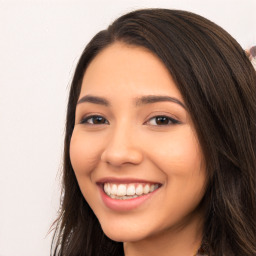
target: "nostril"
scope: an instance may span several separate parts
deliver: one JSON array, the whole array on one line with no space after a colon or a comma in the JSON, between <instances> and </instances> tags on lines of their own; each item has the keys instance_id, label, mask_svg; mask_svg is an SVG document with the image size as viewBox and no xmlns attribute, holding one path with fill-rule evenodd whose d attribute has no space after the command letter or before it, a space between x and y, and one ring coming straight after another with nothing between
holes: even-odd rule
<instances>
[{"instance_id":1,"label":"nostril","mask_svg":"<svg viewBox=\"0 0 256 256\"><path fill-rule=\"evenodd\" d=\"M135 149L124 148L120 149L108 148L101 154L101 161L114 166L120 166L126 164L139 164L141 163L143 159L143 155L140 149Z\"/></svg>"}]
</instances>

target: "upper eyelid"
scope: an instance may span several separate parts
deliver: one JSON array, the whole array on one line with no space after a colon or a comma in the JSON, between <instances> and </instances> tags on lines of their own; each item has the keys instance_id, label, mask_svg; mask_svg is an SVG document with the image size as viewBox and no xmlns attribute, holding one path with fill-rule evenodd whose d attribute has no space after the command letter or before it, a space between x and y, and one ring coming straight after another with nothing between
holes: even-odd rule
<instances>
[{"instance_id":1,"label":"upper eyelid","mask_svg":"<svg viewBox=\"0 0 256 256\"><path fill-rule=\"evenodd\" d=\"M172 121L174 125L175 124L181 124L181 123L177 118L171 117L167 115L157 115L153 116L151 118L147 119L148 120L144 123L147 123L151 120L158 117L165 117ZM160 126L159 124L158 126ZM163 124L162 126L164 126Z\"/></svg>"},{"instance_id":2,"label":"upper eyelid","mask_svg":"<svg viewBox=\"0 0 256 256\"><path fill-rule=\"evenodd\" d=\"M104 114L96 112L89 112L85 114L78 114L78 118L76 118L80 121L85 120L83 119L91 118L97 116L103 117L103 118L107 119Z\"/></svg>"},{"instance_id":3,"label":"upper eyelid","mask_svg":"<svg viewBox=\"0 0 256 256\"><path fill-rule=\"evenodd\" d=\"M84 122L86 119L86 121L92 118L97 117L101 117L107 121L109 124L109 120L108 122L107 117L106 119L103 115L99 114L90 114L92 115L87 115L81 118L79 122L80 124Z\"/></svg>"},{"instance_id":4,"label":"upper eyelid","mask_svg":"<svg viewBox=\"0 0 256 256\"><path fill-rule=\"evenodd\" d=\"M151 113L151 114L147 116L146 120L147 120L146 122L152 119L152 118L161 117L166 117L176 121L180 123L181 123L181 122L180 118L175 115L170 113L171 112L159 111L153 111L153 113Z\"/></svg>"}]
</instances>

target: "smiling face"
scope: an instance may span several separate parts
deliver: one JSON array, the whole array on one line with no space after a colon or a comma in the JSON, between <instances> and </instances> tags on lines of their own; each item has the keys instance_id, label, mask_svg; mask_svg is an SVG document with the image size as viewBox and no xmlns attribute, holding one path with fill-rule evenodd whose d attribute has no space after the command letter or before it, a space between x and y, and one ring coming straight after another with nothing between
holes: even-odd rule
<instances>
[{"instance_id":1,"label":"smiling face","mask_svg":"<svg viewBox=\"0 0 256 256\"><path fill-rule=\"evenodd\" d=\"M81 91L76 110L75 125L70 144L70 156L72 165L82 193L97 217L105 234L110 238L117 241L140 241L149 237L173 232L181 227L195 226L202 221L202 211L196 211L205 191L206 175L204 160L195 130L180 93L163 63L153 54L144 48L126 45L121 43L114 43L98 54L88 66L83 79Z\"/></svg>"}]
</instances>

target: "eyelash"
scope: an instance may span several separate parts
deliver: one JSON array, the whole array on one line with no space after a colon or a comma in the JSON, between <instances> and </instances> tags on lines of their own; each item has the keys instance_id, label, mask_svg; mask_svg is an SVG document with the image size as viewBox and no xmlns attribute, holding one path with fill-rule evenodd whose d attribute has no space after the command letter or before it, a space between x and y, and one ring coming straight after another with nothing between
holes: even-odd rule
<instances>
[{"instance_id":1,"label":"eyelash","mask_svg":"<svg viewBox=\"0 0 256 256\"><path fill-rule=\"evenodd\" d=\"M88 116L81 120L80 124L92 125L96 125L109 124L109 122L103 117L99 115L90 115L92 116ZM146 124L150 122L152 120L158 118L164 119L164 121L168 121L168 124L155 124L152 126L164 126L180 124L181 122L171 117L163 115L156 115L158 116L151 117L146 123ZM92 119L93 121L93 118L99 118L104 121L104 123L100 123L96 124L92 123L89 123L88 120Z\"/></svg>"},{"instance_id":2,"label":"eyelash","mask_svg":"<svg viewBox=\"0 0 256 256\"><path fill-rule=\"evenodd\" d=\"M153 117L152 117L145 123L149 123L150 120L154 120L155 118L155 123L156 123L156 119L159 118L161 118L160 121L161 119L168 122L168 124L154 124L153 126L162 126L173 125L180 124L181 122L171 117L163 115L158 115Z\"/></svg>"},{"instance_id":3,"label":"eyelash","mask_svg":"<svg viewBox=\"0 0 256 256\"><path fill-rule=\"evenodd\" d=\"M80 123L80 124L93 125L97 125L99 124L88 123L88 120L95 118L100 118L108 122L104 117L103 117L99 115L90 115L92 116L88 116L82 119ZM103 124L105 124L104 122ZM106 123L108 124L110 123Z\"/></svg>"}]
</instances>

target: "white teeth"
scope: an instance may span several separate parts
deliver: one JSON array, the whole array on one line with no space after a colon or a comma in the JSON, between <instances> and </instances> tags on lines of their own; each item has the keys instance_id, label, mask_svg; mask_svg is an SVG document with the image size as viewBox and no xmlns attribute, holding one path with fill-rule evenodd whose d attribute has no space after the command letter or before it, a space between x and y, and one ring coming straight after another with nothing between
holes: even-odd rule
<instances>
[{"instance_id":1,"label":"white teeth","mask_svg":"<svg viewBox=\"0 0 256 256\"><path fill-rule=\"evenodd\" d=\"M105 183L104 186L104 190L106 194L112 198L126 200L124 199L129 199L140 196L144 194L147 194L155 190L160 186L157 184L137 184L137 187L136 184L117 184Z\"/></svg>"},{"instance_id":2,"label":"white teeth","mask_svg":"<svg viewBox=\"0 0 256 256\"><path fill-rule=\"evenodd\" d=\"M120 184L119 186L118 184L117 191L117 196L125 196L126 194L126 185L122 184Z\"/></svg>"},{"instance_id":3,"label":"white teeth","mask_svg":"<svg viewBox=\"0 0 256 256\"><path fill-rule=\"evenodd\" d=\"M110 185L109 183L105 183L104 186L104 190L106 193L106 194L110 195L111 194L111 190Z\"/></svg>"},{"instance_id":4,"label":"white teeth","mask_svg":"<svg viewBox=\"0 0 256 256\"><path fill-rule=\"evenodd\" d=\"M150 188L148 184L147 183L143 189L143 193L145 194L148 194L150 190Z\"/></svg>"},{"instance_id":5,"label":"white teeth","mask_svg":"<svg viewBox=\"0 0 256 256\"><path fill-rule=\"evenodd\" d=\"M143 188L141 184L139 184L136 189L136 195L142 195L143 193Z\"/></svg>"},{"instance_id":6,"label":"white teeth","mask_svg":"<svg viewBox=\"0 0 256 256\"><path fill-rule=\"evenodd\" d=\"M153 192L155 187L153 184L150 186L150 192Z\"/></svg>"},{"instance_id":7,"label":"white teeth","mask_svg":"<svg viewBox=\"0 0 256 256\"><path fill-rule=\"evenodd\" d=\"M128 195L135 195L135 190L136 192L135 187L135 185L128 185L128 187L126 193Z\"/></svg>"},{"instance_id":8,"label":"white teeth","mask_svg":"<svg viewBox=\"0 0 256 256\"><path fill-rule=\"evenodd\" d=\"M116 184L113 184L111 190L111 194L113 195L117 195L117 191L118 189Z\"/></svg>"}]
</instances>

